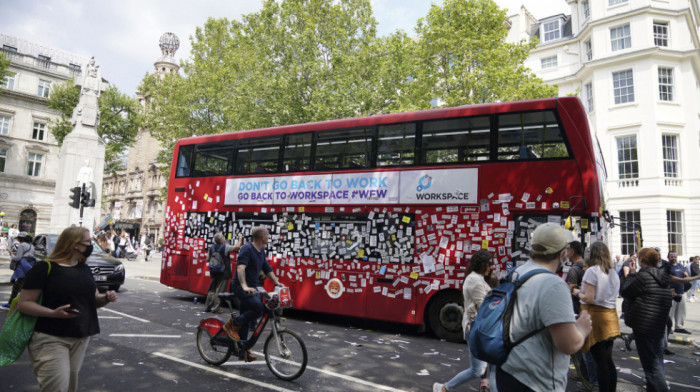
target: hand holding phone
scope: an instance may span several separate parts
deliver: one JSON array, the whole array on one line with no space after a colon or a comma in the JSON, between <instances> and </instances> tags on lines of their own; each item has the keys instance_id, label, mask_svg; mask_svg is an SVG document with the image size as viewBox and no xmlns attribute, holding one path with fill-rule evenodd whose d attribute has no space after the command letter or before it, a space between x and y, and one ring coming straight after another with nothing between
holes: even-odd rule
<instances>
[{"instance_id":1,"label":"hand holding phone","mask_svg":"<svg viewBox=\"0 0 700 392\"><path fill-rule=\"evenodd\" d=\"M70 308L64 309L65 312L72 314L81 314L79 313L81 312L76 309Z\"/></svg>"}]
</instances>

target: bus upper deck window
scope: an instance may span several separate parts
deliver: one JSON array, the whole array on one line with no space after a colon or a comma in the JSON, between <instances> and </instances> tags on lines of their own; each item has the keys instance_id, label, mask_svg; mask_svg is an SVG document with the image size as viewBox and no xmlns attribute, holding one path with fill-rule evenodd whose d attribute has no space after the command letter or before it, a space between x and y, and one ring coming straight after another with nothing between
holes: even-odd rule
<instances>
[{"instance_id":1,"label":"bus upper deck window","mask_svg":"<svg viewBox=\"0 0 700 392\"><path fill-rule=\"evenodd\" d=\"M498 160L531 160L551 158L568 158L569 154L561 129L552 110L542 111L505 114L498 116Z\"/></svg>"},{"instance_id":2,"label":"bus upper deck window","mask_svg":"<svg viewBox=\"0 0 700 392\"><path fill-rule=\"evenodd\" d=\"M180 147L179 152L176 171L176 177L186 177L190 176L190 167L192 160L192 154L194 149L194 145L186 145Z\"/></svg>"}]
</instances>

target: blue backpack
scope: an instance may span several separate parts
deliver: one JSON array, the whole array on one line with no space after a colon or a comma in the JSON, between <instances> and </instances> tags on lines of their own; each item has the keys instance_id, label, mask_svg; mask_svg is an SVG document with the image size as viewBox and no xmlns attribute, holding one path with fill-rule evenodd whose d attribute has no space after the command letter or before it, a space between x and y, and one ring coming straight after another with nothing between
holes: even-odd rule
<instances>
[{"instance_id":1,"label":"blue backpack","mask_svg":"<svg viewBox=\"0 0 700 392\"><path fill-rule=\"evenodd\" d=\"M541 269L535 269L512 281L513 270L508 274L503 282L489 292L484 299L471 326L468 340L469 348L475 357L485 362L499 366L505 363L511 350L516 346L543 329L544 327L530 333L515 342L511 342L510 335L511 323L513 315L514 304L517 299L517 289L531 277L538 274L552 272Z\"/></svg>"}]
</instances>

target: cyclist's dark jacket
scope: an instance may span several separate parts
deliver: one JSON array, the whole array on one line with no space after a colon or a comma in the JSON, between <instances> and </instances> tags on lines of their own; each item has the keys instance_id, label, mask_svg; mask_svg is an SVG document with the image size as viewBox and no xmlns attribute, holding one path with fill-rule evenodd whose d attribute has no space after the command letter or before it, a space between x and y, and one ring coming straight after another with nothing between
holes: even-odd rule
<instances>
[{"instance_id":1,"label":"cyclist's dark jacket","mask_svg":"<svg viewBox=\"0 0 700 392\"><path fill-rule=\"evenodd\" d=\"M669 286L670 278L661 268L645 268L635 274L630 274L622 280L620 293L623 297L631 302L629 309L625 313L625 324L633 329L634 333L644 335L656 339L662 338L666 331L666 321L671 305L672 298Z\"/></svg>"},{"instance_id":2,"label":"cyclist's dark jacket","mask_svg":"<svg viewBox=\"0 0 700 392\"><path fill-rule=\"evenodd\" d=\"M254 288L258 286L258 277L261 271L265 273L266 275L273 271L266 259L264 248L259 251L254 247L252 243L247 243L240 249L236 264L236 271L233 278L232 286L233 292L242 289L239 279L237 270L240 265L245 265L246 267L245 274L247 286L251 288Z\"/></svg>"}]
</instances>

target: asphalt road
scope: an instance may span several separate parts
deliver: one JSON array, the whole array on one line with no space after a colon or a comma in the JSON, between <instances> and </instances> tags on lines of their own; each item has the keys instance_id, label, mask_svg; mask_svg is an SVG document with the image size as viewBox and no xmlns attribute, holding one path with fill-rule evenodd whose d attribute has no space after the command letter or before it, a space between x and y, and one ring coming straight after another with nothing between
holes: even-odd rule
<instances>
[{"instance_id":1,"label":"asphalt road","mask_svg":"<svg viewBox=\"0 0 700 392\"><path fill-rule=\"evenodd\" d=\"M262 358L262 339L253 350L261 356L261 360L247 365L234 358L220 367L210 366L201 359L196 349L195 336L197 323L209 314L203 313L202 297L198 297L199 303L195 305L193 294L168 288L153 280L129 278L122 288L118 302L99 310L101 333L91 340L80 377L80 391L204 391L209 390L272 391L430 391L433 381L445 381L468 366L467 346L438 340L413 328L398 325L296 312L289 313L286 326L302 335L309 353L309 365L304 375L292 382L281 381L270 372ZM668 358L667 375L673 391L700 391L699 356L693 354L697 349L690 345L671 344L677 355ZM0 369L0 388L4 391L39 391L25 352L15 364ZM620 386L618 390L642 390L643 373L635 352L626 352L621 341L616 341L614 353L615 364L619 367ZM11 287L2 283L0 287L0 298L7 298ZM576 382L570 379L567 391L578 391ZM477 390L477 381L462 390ZM689 304L689 313L697 311L696 304ZM218 315L224 320L228 315Z\"/></svg>"}]
</instances>

